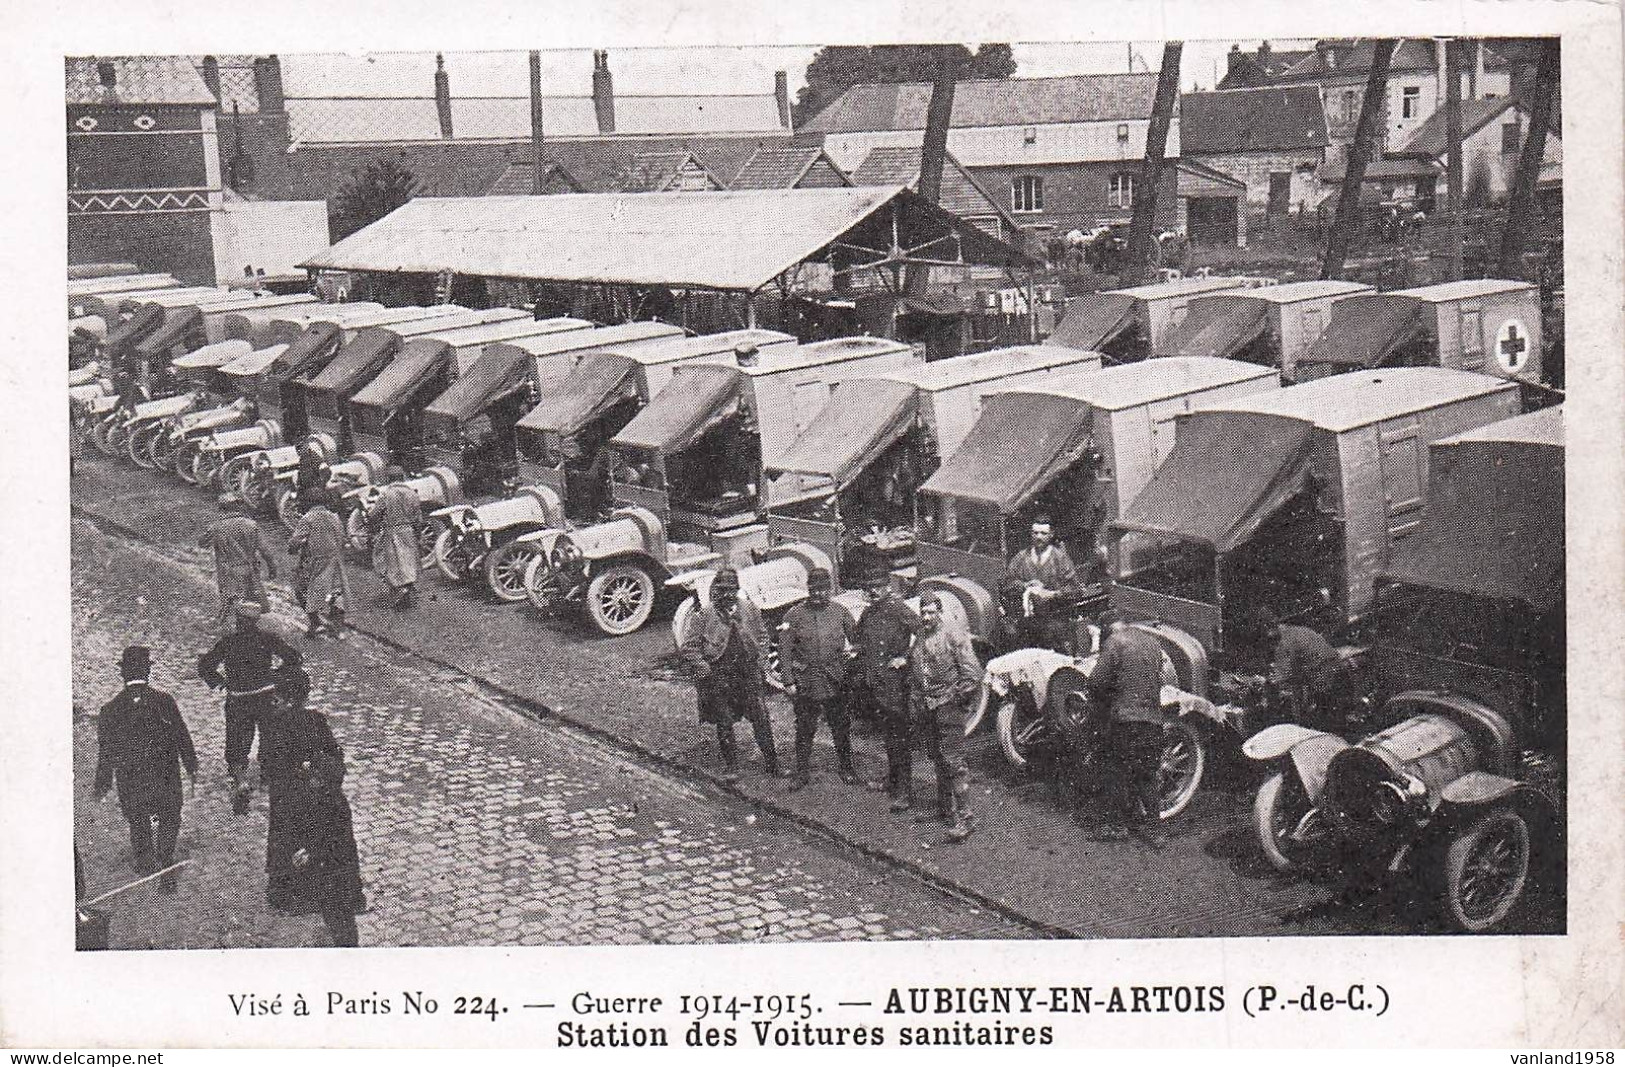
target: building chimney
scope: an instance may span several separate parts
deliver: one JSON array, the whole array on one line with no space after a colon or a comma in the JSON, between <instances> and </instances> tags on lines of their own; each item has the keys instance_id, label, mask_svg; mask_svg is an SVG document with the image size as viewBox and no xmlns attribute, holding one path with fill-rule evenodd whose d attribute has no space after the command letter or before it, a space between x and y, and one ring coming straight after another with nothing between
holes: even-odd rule
<instances>
[{"instance_id":1,"label":"building chimney","mask_svg":"<svg viewBox=\"0 0 1625 1067\"><path fill-rule=\"evenodd\" d=\"M1260 61L1265 61L1271 56L1271 46L1269 40L1262 40L1257 50L1257 54Z\"/></svg>"},{"instance_id":2,"label":"building chimney","mask_svg":"<svg viewBox=\"0 0 1625 1067\"><path fill-rule=\"evenodd\" d=\"M615 132L615 110L612 77L609 69L607 51L595 50L593 54L594 66L592 81L592 92L599 134L611 134Z\"/></svg>"},{"instance_id":3,"label":"building chimney","mask_svg":"<svg viewBox=\"0 0 1625 1067\"><path fill-rule=\"evenodd\" d=\"M436 53L436 71L434 77L435 98L441 138L449 140L453 137L451 98L449 86L449 77L444 66L443 54Z\"/></svg>"},{"instance_id":4,"label":"building chimney","mask_svg":"<svg viewBox=\"0 0 1625 1067\"><path fill-rule=\"evenodd\" d=\"M1227 56L1227 76L1235 72L1239 61L1244 57L1239 45L1233 44Z\"/></svg>"},{"instance_id":5,"label":"building chimney","mask_svg":"<svg viewBox=\"0 0 1625 1067\"><path fill-rule=\"evenodd\" d=\"M218 103L221 98L221 86L218 59L214 56L209 54L203 58L201 66L201 76L212 95Z\"/></svg>"},{"instance_id":6,"label":"building chimney","mask_svg":"<svg viewBox=\"0 0 1625 1067\"><path fill-rule=\"evenodd\" d=\"M1485 47L1483 39L1477 39L1475 43L1475 60L1470 94L1472 99L1479 99L1485 79Z\"/></svg>"},{"instance_id":7,"label":"building chimney","mask_svg":"<svg viewBox=\"0 0 1625 1067\"><path fill-rule=\"evenodd\" d=\"M791 127L791 112L788 88L787 71L780 70L775 72L775 94L780 125L787 130Z\"/></svg>"},{"instance_id":8,"label":"building chimney","mask_svg":"<svg viewBox=\"0 0 1625 1067\"><path fill-rule=\"evenodd\" d=\"M283 81L279 58L273 55L256 58L254 62L254 76L260 114L282 114L285 110Z\"/></svg>"},{"instance_id":9,"label":"building chimney","mask_svg":"<svg viewBox=\"0 0 1625 1067\"><path fill-rule=\"evenodd\" d=\"M116 65L111 61L103 61L96 63L99 81L104 90L111 91L115 89L117 77Z\"/></svg>"}]
</instances>

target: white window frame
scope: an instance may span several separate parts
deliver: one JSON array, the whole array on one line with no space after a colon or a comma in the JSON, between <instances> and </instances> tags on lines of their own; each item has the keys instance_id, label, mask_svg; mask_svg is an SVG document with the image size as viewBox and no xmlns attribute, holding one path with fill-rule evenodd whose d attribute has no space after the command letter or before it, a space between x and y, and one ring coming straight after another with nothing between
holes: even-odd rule
<instances>
[{"instance_id":1,"label":"white window frame","mask_svg":"<svg viewBox=\"0 0 1625 1067\"><path fill-rule=\"evenodd\" d=\"M1117 171L1108 180L1107 201L1109 207L1132 209L1135 196L1136 176L1130 171Z\"/></svg>"},{"instance_id":2,"label":"white window frame","mask_svg":"<svg viewBox=\"0 0 1625 1067\"><path fill-rule=\"evenodd\" d=\"M1011 192L1012 200L1012 212L1018 214L1040 214L1044 211L1043 180L1041 175L1018 175L1013 179Z\"/></svg>"},{"instance_id":3,"label":"white window frame","mask_svg":"<svg viewBox=\"0 0 1625 1067\"><path fill-rule=\"evenodd\" d=\"M1421 88L1414 86L1402 87L1401 96L1401 118L1406 119L1413 119L1418 117L1421 109Z\"/></svg>"}]
</instances>

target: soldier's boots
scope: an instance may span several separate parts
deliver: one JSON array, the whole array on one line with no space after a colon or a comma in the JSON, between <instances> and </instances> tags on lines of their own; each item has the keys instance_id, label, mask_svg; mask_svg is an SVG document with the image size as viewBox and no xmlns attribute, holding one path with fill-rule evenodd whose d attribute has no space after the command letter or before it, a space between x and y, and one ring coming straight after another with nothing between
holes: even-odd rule
<instances>
[{"instance_id":1,"label":"soldier's boots","mask_svg":"<svg viewBox=\"0 0 1625 1067\"><path fill-rule=\"evenodd\" d=\"M903 813L909 811L913 805L913 796L912 781L906 785L895 788L891 793L892 800L889 809L894 813Z\"/></svg>"},{"instance_id":2,"label":"soldier's boots","mask_svg":"<svg viewBox=\"0 0 1625 1067\"><path fill-rule=\"evenodd\" d=\"M954 796L952 800L952 809L951 824L947 834L947 840L951 843L959 843L968 838L974 831L976 823L974 812L971 811L964 797Z\"/></svg>"}]
</instances>

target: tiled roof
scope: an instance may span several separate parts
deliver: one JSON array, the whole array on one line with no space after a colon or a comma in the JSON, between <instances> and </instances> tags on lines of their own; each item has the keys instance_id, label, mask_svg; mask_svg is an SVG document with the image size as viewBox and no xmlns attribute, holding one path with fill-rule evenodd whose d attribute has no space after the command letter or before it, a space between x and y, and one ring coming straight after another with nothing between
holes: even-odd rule
<instances>
[{"instance_id":1,"label":"tiled roof","mask_svg":"<svg viewBox=\"0 0 1625 1067\"><path fill-rule=\"evenodd\" d=\"M728 184L733 189L793 188L813 165L822 159L838 173L842 173L818 145L775 145L759 147Z\"/></svg>"},{"instance_id":2,"label":"tiled roof","mask_svg":"<svg viewBox=\"0 0 1625 1067\"><path fill-rule=\"evenodd\" d=\"M951 153L947 153L939 198L939 206L961 217L984 217L992 213L1001 217L1012 230L1020 229L1017 222L1000 202L973 178ZM852 175L852 182L858 186L899 184L917 188L921 165L922 149L917 146L873 148Z\"/></svg>"},{"instance_id":3,"label":"tiled roof","mask_svg":"<svg viewBox=\"0 0 1625 1067\"><path fill-rule=\"evenodd\" d=\"M651 192L668 191L679 174L686 170L697 170L703 173L712 185L717 186L721 184L692 153L685 151L637 153L632 158L627 176L619 191L626 192Z\"/></svg>"},{"instance_id":4,"label":"tiled roof","mask_svg":"<svg viewBox=\"0 0 1625 1067\"><path fill-rule=\"evenodd\" d=\"M66 100L67 105L215 105L214 97L190 59L183 56L101 56L97 57L68 57L65 62ZM103 87L99 67L103 63L112 63L115 83L111 89Z\"/></svg>"},{"instance_id":5,"label":"tiled roof","mask_svg":"<svg viewBox=\"0 0 1625 1067\"><path fill-rule=\"evenodd\" d=\"M1369 71L1374 49L1374 41L1342 39L1319 42L1321 46L1282 72L1277 79L1281 82L1305 82ZM1433 40L1409 38L1399 41L1390 64L1391 72L1437 70L1437 54ZM1491 49L1485 48L1485 70L1506 70L1506 61Z\"/></svg>"},{"instance_id":6,"label":"tiled roof","mask_svg":"<svg viewBox=\"0 0 1625 1067\"><path fill-rule=\"evenodd\" d=\"M1446 108L1440 107L1433 112L1424 123L1415 130L1402 146L1394 150L1394 154L1440 158L1446 154L1448 147ZM1462 137L1467 138L1513 107L1517 102L1511 97L1492 99L1462 100L1460 106L1460 118Z\"/></svg>"},{"instance_id":7,"label":"tiled roof","mask_svg":"<svg viewBox=\"0 0 1625 1067\"><path fill-rule=\"evenodd\" d=\"M954 127L981 127L1145 119L1151 114L1158 74L1087 75L1049 78L963 81L956 84L952 121ZM850 87L803 127L804 131L828 133L925 129L931 83L876 84L864 83Z\"/></svg>"},{"instance_id":8,"label":"tiled roof","mask_svg":"<svg viewBox=\"0 0 1625 1067\"><path fill-rule=\"evenodd\" d=\"M532 164L528 161L511 163L486 193L486 195L530 195L532 191ZM566 191L583 192L587 189L557 162L544 160L544 178L543 191Z\"/></svg>"},{"instance_id":9,"label":"tiled roof","mask_svg":"<svg viewBox=\"0 0 1625 1067\"><path fill-rule=\"evenodd\" d=\"M1180 146L1183 155L1215 155L1265 151L1292 151L1325 147L1329 143L1323 107L1318 90L1311 86L1285 86L1192 93L1181 95Z\"/></svg>"}]
</instances>

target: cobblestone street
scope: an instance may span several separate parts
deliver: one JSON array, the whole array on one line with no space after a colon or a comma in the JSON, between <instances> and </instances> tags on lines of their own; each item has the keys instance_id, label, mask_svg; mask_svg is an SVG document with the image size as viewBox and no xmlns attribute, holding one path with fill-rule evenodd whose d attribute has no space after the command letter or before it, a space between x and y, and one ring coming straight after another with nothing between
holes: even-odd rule
<instances>
[{"instance_id":1,"label":"cobblestone street","mask_svg":"<svg viewBox=\"0 0 1625 1067\"><path fill-rule=\"evenodd\" d=\"M363 945L578 944L1025 936L1025 929L816 836L744 801L648 768L596 741L523 716L452 672L437 672L357 633L345 641L300 642L316 686L312 701L328 713L352 768L347 781L371 908L360 920ZM213 592L200 571L78 522L74 528L76 834L92 895L131 879L126 828L115 801L98 804L88 794L95 761L95 709L117 690L115 660L122 644L141 641L154 647L154 683L174 693L192 730L200 758L200 782L186 806L178 856L191 861L175 898L160 896L150 884L110 903L114 948L325 945L320 918L283 916L264 906L264 797L246 818L231 815L224 778L221 700L194 677L195 656L211 641Z\"/></svg>"}]
</instances>

